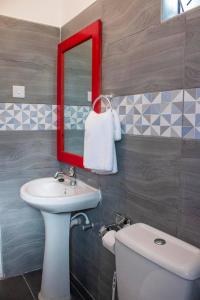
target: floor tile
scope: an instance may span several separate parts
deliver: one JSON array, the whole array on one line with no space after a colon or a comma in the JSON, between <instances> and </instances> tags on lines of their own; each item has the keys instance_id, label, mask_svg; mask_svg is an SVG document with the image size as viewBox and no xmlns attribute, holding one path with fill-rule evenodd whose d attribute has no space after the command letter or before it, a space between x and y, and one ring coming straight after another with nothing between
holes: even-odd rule
<instances>
[{"instance_id":1,"label":"floor tile","mask_svg":"<svg viewBox=\"0 0 200 300\"><path fill-rule=\"evenodd\" d=\"M5 300L33 300L33 298L22 276L17 276L19 277L10 278L5 280L1 280L0 283L0 299Z\"/></svg>"},{"instance_id":2,"label":"floor tile","mask_svg":"<svg viewBox=\"0 0 200 300\"><path fill-rule=\"evenodd\" d=\"M30 287L33 294L36 298L38 297L38 293L40 292L41 285L42 271L40 270L36 270L38 271L29 272L31 273L24 274L25 279Z\"/></svg>"},{"instance_id":3,"label":"floor tile","mask_svg":"<svg viewBox=\"0 0 200 300\"><path fill-rule=\"evenodd\" d=\"M37 299L39 291L40 291L41 284L42 272L43 271L39 270L37 271L31 272L24 275L25 279L30 287L36 299ZM76 287L71 286L71 300L83 300L83 299L80 295L75 288Z\"/></svg>"},{"instance_id":4,"label":"floor tile","mask_svg":"<svg viewBox=\"0 0 200 300\"><path fill-rule=\"evenodd\" d=\"M71 300L84 300L85 299L79 292L76 287L72 284L71 287Z\"/></svg>"}]
</instances>

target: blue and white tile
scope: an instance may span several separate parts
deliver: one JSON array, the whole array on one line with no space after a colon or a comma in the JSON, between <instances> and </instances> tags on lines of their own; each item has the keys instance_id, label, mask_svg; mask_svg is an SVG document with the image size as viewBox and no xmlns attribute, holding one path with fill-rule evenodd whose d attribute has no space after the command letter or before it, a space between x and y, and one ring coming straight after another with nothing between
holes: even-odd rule
<instances>
[{"instance_id":1,"label":"blue and white tile","mask_svg":"<svg viewBox=\"0 0 200 300\"><path fill-rule=\"evenodd\" d=\"M125 134L133 134L134 115L133 113L134 101L134 96L123 96L125 97L120 97L117 99L119 104L118 107L115 104L115 108L119 115L120 120L122 128L122 133Z\"/></svg>"},{"instance_id":2,"label":"blue and white tile","mask_svg":"<svg viewBox=\"0 0 200 300\"><path fill-rule=\"evenodd\" d=\"M151 94L151 99L152 103L157 104L161 104L161 94L162 96L161 92L156 92Z\"/></svg>"},{"instance_id":3,"label":"blue and white tile","mask_svg":"<svg viewBox=\"0 0 200 300\"><path fill-rule=\"evenodd\" d=\"M160 134L161 136L170 137L174 137L181 138L182 134L182 124L183 102L183 90L174 90L176 91L162 92L161 95L161 110L160 117L161 115L160 122L161 130Z\"/></svg>"},{"instance_id":4,"label":"blue and white tile","mask_svg":"<svg viewBox=\"0 0 200 300\"><path fill-rule=\"evenodd\" d=\"M143 110L143 100L145 105L146 104L146 100L145 102L143 95L141 94L137 94L139 95L135 95L134 98L133 106L134 108L134 113L135 115L139 115L142 116Z\"/></svg>"},{"instance_id":5,"label":"blue and white tile","mask_svg":"<svg viewBox=\"0 0 200 300\"><path fill-rule=\"evenodd\" d=\"M64 112L65 120L65 129L71 130L69 129L83 130L85 121L91 109L91 107L89 106L65 106Z\"/></svg>"},{"instance_id":6,"label":"blue and white tile","mask_svg":"<svg viewBox=\"0 0 200 300\"><path fill-rule=\"evenodd\" d=\"M184 91L184 103L183 120L182 137L188 139L200 139L200 89L198 88L194 88L192 89L188 89Z\"/></svg>"},{"instance_id":7,"label":"blue and white tile","mask_svg":"<svg viewBox=\"0 0 200 300\"><path fill-rule=\"evenodd\" d=\"M119 114L122 127L123 133L128 134L133 133L133 134L161 136L172 136L181 137L182 131L182 122L183 100L183 90L177 90L173 91L140 94L132 96L125 96L120 102L118 109ZM132 129L130 119L126 117L131 115L133 116Z\"/></svg>"},{"instance_id":8,"label":"blue and white tile","mask_svg":"<svg viewBox=\"0 0 200 300\"><path fill-rule=\"evenodd\" d=\"M27 104L21 103L17 104L11 103L2 103L0 106L0 130L49 130L56 129L56 111L55 106L44 104Z\"/></svg>"},{"instance_id":9,"label":"blue and white tile","mask_svg":"<svg viewBox=\"0 0 200 300\"><path fill-rule=\"evenodd\" d=\"M122 130L124 134L161 136L166 137L170 137L200 139L200 88L193 89L169 91L117 97L113 98L112 103L113 107L118 112L122 126ZM57 105L17 103L0 103L0 130L55 130L57 126ZM64 111L65 121L65 127L68 129L75 129L80 130L84 129L84 123L90 111L90 106L66 106Z\"/></svg>"}]
</instances>

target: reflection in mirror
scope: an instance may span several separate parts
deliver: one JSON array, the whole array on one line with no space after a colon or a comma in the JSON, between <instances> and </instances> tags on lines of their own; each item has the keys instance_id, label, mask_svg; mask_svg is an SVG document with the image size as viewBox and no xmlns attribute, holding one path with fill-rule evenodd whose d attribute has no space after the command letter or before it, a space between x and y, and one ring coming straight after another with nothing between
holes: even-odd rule
<instances>
[{"instance_id":1,"label":"reflection in mirror","mask_svg":"<svg viewBox=\"0 0 200 300\"><path fill-rule=\"evenodd\" d=\"M84 124L87 117L91 108L92 82L92 41L91 39L69 50L64 53L64 124L65 128L64 137L64 151L67 152L72 153L83 156L84 134Z\"/></svg>"}]
</instances>

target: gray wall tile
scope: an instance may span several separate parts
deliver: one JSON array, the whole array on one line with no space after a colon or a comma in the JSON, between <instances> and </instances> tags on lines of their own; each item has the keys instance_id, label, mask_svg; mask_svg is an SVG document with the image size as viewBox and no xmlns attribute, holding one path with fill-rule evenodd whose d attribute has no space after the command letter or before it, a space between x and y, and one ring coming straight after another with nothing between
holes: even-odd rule
<instances>
[{"instance_id":1,"label":"gray wall tile","mask_svg":"<svg viewBox=\"0 0 200 300\"><path fill-rule=\"evenodd\" d=\"M196 8L196 9L189 11L186 15L186 36L185 57L185 80L184 84L185 88L198 87L200 84L200 30L200 8Z\"/></svg>"},{"instance_id":2,"label":"gray wall tile","mask_svg":"<svg viewBox=\"0 0 200 300\"><path fill-rule=\"evenodd\" d=\"M178 237L179 237L199 247L200 247L200 234L198 229L200 225L200 184L199 186L200 178L200 155L199 157L200 149L200 141L194 141L184 140L182 146L181 169L182 191L182 200L179 213L178 230Z\"/></svg>"},{"instance_id":3,"label":"gray wall tile","mask_svg":"<svg viewBox=\"0 0 200 300\"><path fill-rule=\"evenodd\" d=\"M121 171L123 175L125 189L127 194L120 206L123 206L122 211L133 219L133 222L143 222L174 234L176 234L176 223L177 215L181 194L180 167L181 144L181 140L177 139L169 139L163 140L159 138L154 138L134 137L126 136L121 146L121 154L118 159L123 161Z\"/></svg>"},{"instance_id":4,"label":"gray wall tile","mask_svg":"<svg viewBox=\"0 0 200 300\"><path fill-rule=\"evenodd\" d=\"M157 203L168 205L172 207L177 208L179 204L180 194L180 165L181 143L181 139L171 139L161 140L163 139L137 137L132 139L126 136L121 156L123 160L123 166L121 170L124 174L124 184L127 192L132 193L144 199L145 198Z\"/></svg>"},{"instance_id":5,"label":"gray wall tile","mask_svg":"<svg viewBox=\"0 0 200 300\"><path fill-rule=\"evenodd\" d=\"M114 0L99 0L68 23L63 26L61 31L63 40L99 18L103 20L103 35L102 88L104 93L112 93L115 95L123 95L141 93L152 91L167 90L196 87L200 86L199 71L200 67L198 63L200 50L199 44L200 10L198 7L166 22L160 22L160 0L144 1L143 5L137 0L132 1L128 0L121 2Z\"/></svg>"},{"instance_id":6,"label":"gray wall tile","mask_svg":"<svg viewBox=\"0 0 200 300\"><path fill-rule=\"evenodd\" d=\"M9 244L6 252L4 256L3 266L6 278L7 277L11 277L33 271L34 270L40 269L42 266L44 250L44 240L32 240L25 244L18 244L13 246L13 244Z\"/></svg>"},{"instance_id":7,"label":"gray wall tile","mask_svg":"<svg viewBox=\"0 0 200 300\"><path fill-rule=\"evenodd\" d=\"M58 166L56 159L56 133L48 131L42 132L32 132L0 131L0 224L2 232L2 240L3 270L6 277L16 275L42 267L42 263L44 243L44 227L42 218L40 213L26 204L20 197L20 188L25 182L39 177L50 176L57 170ZM59 29L54 27L37 24L3 16L0 16L0 41L1 45L0 54L0 72L1 76L0 85L0 102L22 102L21 99L12 98L12 85L25 85L26 89L26 97L24 103L47 103L56 104L56 47L59 40Z\"/></svg>"},{"instance_id":8,"label":"gray wall tile","mask_svg":"<svg viewBox=\"0 0 200 300\"><path fill-rule=\"evenodd\" d=\"M111 43L119 40L125 37L130 36L151 26L160 23L160 0L148 0L143 1L142 6L140 0L128 0L124 1L116 0L103 0L103 8L102 12L103 30L104 42L108 42Z\"/></svg>"},{"instance_id":9,"label":"gray wall tile","mask_svg":"<svg viewBox=\"0 0 200 300\"><path fill-rule=\"evenodd\" d=\"M56 157L56 133L51 131L39 132L0 132L0 224L2 232L2 242L3 264L4 272L6 277L12 276L33 270L41 267L43 254L44 240L44 224L40 213L25 203L20 197L20 188L24 183L36 178L48 176L52 176L59 167Z\"/></svg>"},{"instance_id":10,"label":"gray wall tile","mask_svg":"<svg viewBox=\"0 0 200 300\"><path fill-rule=\"evenodd\" d=\"M134 94L160 90L158 91L180 88L183 86L184 65L185 24L185 16L180 16L165 23L149 27L148 28L133 35L127 36L122 35L122 37L117 41L111 43L109 39L104 41L104 52L102 64L103 68L103 76L102 87L104 93L110 93L116 95L128 95L134 93Z\"/></svg>"},{"instance_id":11,"label":"gray wall tile","mask_svg":"<svg viewBox=\"0 0 200 300\"><path fill-rule=\"evenodd\" d=\"M99 271L98 286L98 295L96 298L96 299L101 300L108 300L112 299L112 288L111 290L113 274L115 270L115 258L113 254L112 254L101 245L100 248L100 262L99 264L101 267Z\"/></svg>"},{"instance_id":12,"label":"gray wall tile","mask_svg":"<svg viewBox=\"0 0 200 300\"><path fill-rule=\"evenodd\" d=\"M99 273L99 253L100 241L97 234L94 230L84 232L79 228L73 228L71 234L71 268L72 272L76 275L83 285L87 287L91 295L95 297L98 293L98 285L97 285ZM94 220L94 216L87 212L92 222ZM98 219L95 218L96 222Z\"/></svg>"},{"instance_id":13,"label":"gray wall tile","mask_svg":"<svg viewBox=\"0 0 200 300\"><path fill-rule=\"evenodd\" d=\"M0 16L0 41L1 45L0 54L0 72L1 76L0 85L0 102L19 102L22 100L17 98L12 98L12 85L25 85L26 89L26 95L27 103L56 103L56 57L57 45L59 41L59 29L54 27L42 25L15 19L3 16Z\"/></svg>"},{"instance_id":14,"label":"gray wall tile","mask_svg":"<svg viewBox=\"0 0 200 300\"><path fill-rule=\"evenodd\" d=\"M15 209L11 208L3 213L0 217L0 221L2 237L2 253L3 271L6 277L10 277L37 269L42 267L42 263L44 248L44 227L43 220L39 212L26 205L25 207L19 209Z\"/></svg>"}]
</instances>

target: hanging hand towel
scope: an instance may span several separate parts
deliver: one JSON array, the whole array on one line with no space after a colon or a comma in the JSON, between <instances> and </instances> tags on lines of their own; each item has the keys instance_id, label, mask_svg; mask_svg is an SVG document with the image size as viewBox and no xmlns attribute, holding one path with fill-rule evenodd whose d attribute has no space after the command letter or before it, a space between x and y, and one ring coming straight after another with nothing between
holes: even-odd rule
<instances>
[{"instance_id":1,"label":"hanging hand towel","mask_svg":"<svg viewBox=\"0 0 200 300\"><path fill-rule=\"evenodd\" d=\"M118 172L117 161L116 152L115 143L114 146L113 150L114 150L113 154L114 158L113 163L113 169L110 171L102 171L93 169L92 172L96 174L103 175L109 175L116 174Z\"/></svg>"},{"instance_id":2,"label":"hanging hand towel","mask_svg":"<svg viewBox=\"0 0 200 300\"><path fill-rule=\"evenodd\" d=\"M112 111L114 119L114 140L116 141L120 141L121 139L121 126L119 116L116 110L113 109Z\"/></svg>"},{"instance_id":3,"label":"hanging hand towel","mask_svg":"<svg viewBox=\"0 0 200 300\"><path fill-rule=\"evenodd\" d=\"M113 171L117 171L117 166L116 153L114 141L114 122L112 110L108 109L106 112L98 114L92 110L85 122L85 127L84 150L84 158L83 162L85 168L93 169L97 172L108 172L112 173Z\"/></svg>"},{"instance_id":4,"label":"hanging hand towel","mask_svg":"<svg viewBox=\"0 0 200 300\"><path fill-rule=\"evenodd\" d=\"M116 141L120 141L121 139L121 126L119 116L116 110L112 109L114 125L114 140ZM113 155L114 155L113 167L112 171L104 171L94 170L93 168L92 172L101 175L109 175L114 174L118 172L117 161L115 145L115 142L114 145L114 151Z\"/></svg>"}]
</instances>

